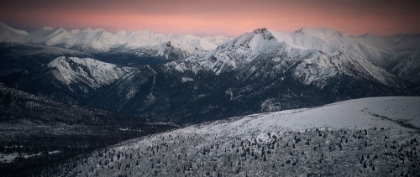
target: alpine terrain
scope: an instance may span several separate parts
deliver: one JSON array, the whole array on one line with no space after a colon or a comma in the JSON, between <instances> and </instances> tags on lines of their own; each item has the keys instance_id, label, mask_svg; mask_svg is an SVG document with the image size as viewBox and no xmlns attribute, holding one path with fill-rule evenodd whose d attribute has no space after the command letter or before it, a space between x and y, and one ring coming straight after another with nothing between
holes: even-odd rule
<instances>
[{"instance_id":1,"label":"alpine terrain","mask_svg":"<svg viewBox=\"0 0 420 177\"><path fill-rule=\"evenodd\" d=\"M420 130L420 34L399 34L391 36L368 34L357 36L326 28L302 28L293 32L283 32L262 28L231 38L220 36L199 37L191 34L160 34L149 30L109 32L103 29L66 29L59 27L43 27L31 32L15 29L4 23L0 23L0 176L246 176L419 176Z\"/></svg>"},{"instance_id":2,"label":"alpine terrain","mask_svg":"<svg viewBox=\"0 0 420 177\"><path fill-rule=\"evenodd\" d=\"M202 41L222 42L221 37L201 38L193 41L179 36L165 35L170 41L141 49L153 50L147 54L173 59L162 63L130 65L124 61L132 61L119 53L123 51L137 51L131 42L136 41L134 37L125 37L112 39L115 48L102 48L100 54L90 53L90 59L68 56L55 58L41 66L8 75L0 79L5 85L38 95L42 95L61 102L76 104L111 110L125 114L145 117L152 121L168 121L183 125L205 121L255 113L317 106L343 100L372 96L419 95L419 82L420 50L419 46L420 36L412 34L389 36L377 36L369 34L358 36L353 36L342 32L320 28L304 28L291 33L278 32L262 28L227 41L216 47ZM112 36L143 35L149 36L148 40L161 41L163 35L156 35L149 31L135 33L124 31ZM68 32L70 36L66 41L77 40L75 36L87 33L82 31ZM60 46L64 49L72 48L73 43ZM33 35L38 34L39 30L27 35L28 39ZM40 31L53 31L58 29L45 28ZM60 47L55 39L55 43L43 43ZM158 61L149 58L139 60ZM99 34L100 30L88 30L83 31L94 31ZM124 45L119 43L117 41L125 41ZM186 35L188 39L194 37L190 35ZM138 46L144 45L139 41ZM102 42L100 44L112 46ZM81 42L85 45L92 44Z\"/></svg>"}]
</instances>

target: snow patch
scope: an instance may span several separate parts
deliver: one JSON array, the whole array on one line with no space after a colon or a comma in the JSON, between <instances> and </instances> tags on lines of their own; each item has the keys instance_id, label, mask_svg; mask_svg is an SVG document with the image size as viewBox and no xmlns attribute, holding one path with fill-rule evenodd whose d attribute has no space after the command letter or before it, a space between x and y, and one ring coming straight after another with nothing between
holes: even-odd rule
<instances>
[{"instance_id":1,"label":"snow patch","mask_svg":"<svg viewBox=\"0 0 420 177\"><path fill-rule=\"evenodd\" d=\"M181 80L182 83L191 82L193 81L193 79L188 77L182 77Z\"/></svg>"}]
</instances>

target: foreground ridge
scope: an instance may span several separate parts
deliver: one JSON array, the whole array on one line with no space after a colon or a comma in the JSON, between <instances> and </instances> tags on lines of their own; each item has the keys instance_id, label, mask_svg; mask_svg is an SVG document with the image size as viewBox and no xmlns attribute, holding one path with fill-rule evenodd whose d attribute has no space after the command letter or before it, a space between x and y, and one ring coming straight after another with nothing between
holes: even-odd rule
<instances>
[{"instance_id":1,"label":"foreground ridge","mask_svg":"<svg viewBox=\"0 0 420 177\"><path fill-rule=\"evenodd\" d=\"M420 127L420 111L414 107L420 103L420 97L381 97L377 98L366 98L336 103L316 108L292 110L265 114L259 114L190 126L169 132L124 142L108 149L96 151L84 160L88 164L80 165L69 174L92 175L115 175L134 176L139 175L152 176L183 176L187 175L198 176L208 175L212 176L301 175L366 176L411 175L417 175L419 168L418 163L419 132L414 129L401 126L393 121L397 120L403 121L414 127ZM388 115L388 120L372 116L373 113Z\"/></svg>"}]
</instances>

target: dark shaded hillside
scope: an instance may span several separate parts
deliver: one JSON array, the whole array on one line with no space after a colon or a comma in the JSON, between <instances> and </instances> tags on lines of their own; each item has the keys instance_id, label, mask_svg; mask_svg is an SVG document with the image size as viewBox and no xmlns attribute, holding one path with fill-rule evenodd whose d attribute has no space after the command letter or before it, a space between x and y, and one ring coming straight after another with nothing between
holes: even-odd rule
<instances>
[{"instance_id":1,"label":"dark shaded hillside","mask_svg":"<svg viewBox=\"0 0 420 177\"><path fill-rule=\"evenodd\" d=\"M68 56L87 57L91 55L77 51L69 49L65 49L57 47L41 45L33 44L24 44L8 43L0 42L0 77L13 73L21 71L38 67L49 62L57 57L62 56Z\"/></svg>"},{"instance_id":2,"label":"dark shaded hillside","mask_svg":"<svg viewBox=\"0 0 420 177\"><path fill-rule=\"evenodd\" d=\"M76 124L101 125L121 122L134 121L141 123L145 123L145 119L131 117L105 110L86 108L64 104L54 101L44 97L40 97L17 90L5 87L0 84L0 122L8 122L27 121L35 123L45 124L62 123L71 125Z\"/></svg>"},{"instance_id":3,"label":"dark shaded hillside","mask_svg":"<svg viewBox=\"0 0 420 177\"><path fill-rule=\"evenodd\" d=\"M343 75L337 78L329 79L324 87L320 88L315 85L306 85L293 78L293 69L280 75L270 75L272 68L259 69L253 73L246 73L248 70L243 70L228 72L217 75L211 72L201 71L197 73L189 72L179 72L168 70L164 67L142 67L134 74L99 90L98 95L88 104L91 106L113 110L127 114L147 117L154 121L170 121L182 124L188 124L254 113L317 106L343 100L375 96L406 95L416 94L409 89L403 89L393 88L366 78ZM185 77L192 80L185 82Z\"/></svg>"},{"instance_id":4,"label":"dark shaded hillside","mask_svg":"<svg viewBox=\"0 0 420 177\"><path fill-rule=\"evenodd\" d=\"M175 128L175 126L168 124L155 124L147 123L145 119L120 114L105 110L88 108L60 103L44 97L35 96L24 92L6 87L0 83L0 176L32 176L37 174L44 169L61 163L67 160L90 152L95 149L108 146L129 139L143 136Z\"/></svg>"}]
</instances>

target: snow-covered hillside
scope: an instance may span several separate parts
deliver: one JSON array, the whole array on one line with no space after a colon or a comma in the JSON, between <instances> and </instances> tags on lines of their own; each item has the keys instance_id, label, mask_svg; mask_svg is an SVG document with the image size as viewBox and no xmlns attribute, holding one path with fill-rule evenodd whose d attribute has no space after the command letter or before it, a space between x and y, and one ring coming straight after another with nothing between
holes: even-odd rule
<instances>
[{"instance_id":1,"label":"snow-covered hillside","mask_svg":"<svg viewBox=\"0 0 420 177\"><path fill-rule=\"evenodd\" d=\"M312 108L306 108L267 113L256 114L240 117L235 117L230 119L189 126L172 132L168 132L167 135L174 134L199 134L203 135L208 134L235 137L246 137L250 138L254 135L258 135L258 133L264 133L278 131L303 131L316 128L321 129L353 129L362 130L376 127L380 127L411 132L415 132L420 131L420 111L418 107L420 104L420 97L371 97L339 102L323 106ZM158 135L154 137L159 137L164 135Z\"/></svg>"},{"instance_id":2,"label":"snow-covered hillside","mask_svg":"<svg viewBox=\"0 0 420 177\"><path fill-rule=\"evenodd\" d=\"M78 49L84 51L94 51L105 52L115 48L136 49L155 46L166 43L169 41L174 41L181 44L185 48L191 48L195 50L188 52L203 51L207 51L215 49L219 45L231 39L219 36L204 37L202 38L190 34L186 35L156 34L149 30L132 31L128 30L115 33L111 33L101 29L90 29L90 28L82 30L77 29L71 30L67 30L60 27L53 28L51 27L44 27L30 33L12 28L1 22L0 27L0 42L17 42L22 43L27 42L44 45Z\"/></svg>"},{"instance_id":3,"label":"snow-covered hillside","mask_svg":"<svg viewBox=\"0 0 420 177\"><path fill-rule=\"evenodd\" d=\"M67 165L78 165L72 172L59 174L66 177L75 174L79 176L113 176L117 175L130 176L292 176L317 176L321 175L342 176L384 176L403 175L414 176L418 175L420 155L419 145L420 111L418 107L420 103L420 97L379 97L346 101L315 108L293 110L264 114L257 114L220 121L191 126L168 132L128 141L93 153L81 163L76 161Z\"/></svg>"},{"instance_id":4,"label":"snow-covered hillside","mask_svg":"<svg viewBox=\"0 0 420 177\"><path fill-rule=\"evenodd\" d=\"M99 61L94 59L88 58L66 57L59 57L49 63L48 67L55 69L53 72L54 77L59 80L63 83L68 85L69 84L85 83L86 84L93 88L98 88L104 85L109 84L122 77L133 70L133 68L127 67L119 67L115 65Z\"/></svg>"},{"instance_id":5,"label":"snow-covered hillside","mask_svg":"<svg viewBox=\"0 0 420 177\"><path fill-rule=\"evenodd\" d=\"M0 22L0 42L24 42L25 40L24 41L25 37L29 34L25 31L21 30L17 30L9 26L2 22Z\"/></svg>"},{"instance_id":6,"label":"snow-covered hillside","mask_svg":"<svg viewBox=\"0 0 420 177\"><path fill-rule=\"evenodd\" d=\"M339 102L315 108L306 108L269 113L257 114L242 117L235 121L217 122L207 125L196 127L189 127L194 132L201 131L214 132L218 132L234 136L243 134L239 132L249 132L273 129L283 129L301 131L313 128L321 128L344 129L342 128L368 129L374 127L382 127L408 131L413 131L420 130L420 111L418 107L420 104L420 97L372 97ZM412 125L415 129L408 128L401 126L398 122ZM223 127L229 126L228 129Z\"/></svg>"}]
</instances>

